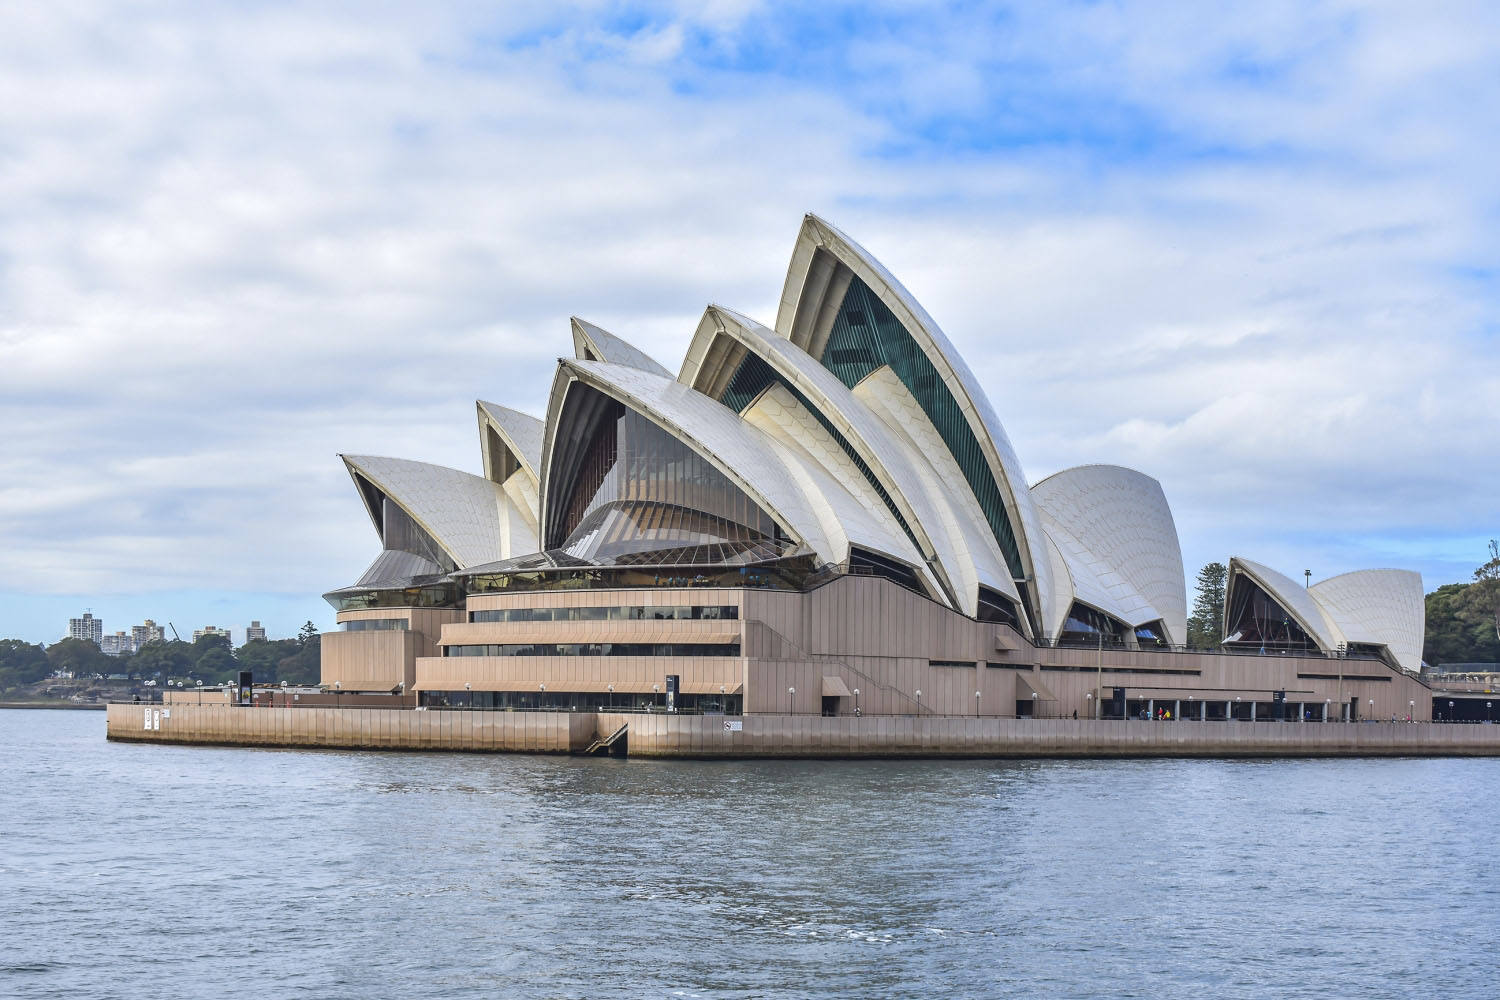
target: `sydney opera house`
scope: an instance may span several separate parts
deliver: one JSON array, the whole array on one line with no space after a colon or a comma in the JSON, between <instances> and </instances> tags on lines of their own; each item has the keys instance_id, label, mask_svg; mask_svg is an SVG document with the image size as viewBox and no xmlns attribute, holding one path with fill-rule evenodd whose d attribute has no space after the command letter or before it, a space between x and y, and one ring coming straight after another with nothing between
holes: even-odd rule
<instances>
[{"instance_id":1,"label":"sydney opera house","mask_svg":"<svg viewBox=\"0 0 1500 1000\"><path fill-rule=\"evenodd\" d=\"M1185 573L1171 510L1159 482L1138 471L1100 464L1067 469L1029 483L985 392L933 319L877 260L827 222L809 215L799 231L773 327L717 305L706 308L676 374L614 334L573 319L573 356L559 361L542 420L490 402L477 403L481 476L404 459L343 456L382 548L358 582L327 594L341 628L323 638L323 684L345 691L396 693L425 707L744 714L1152 717L1202 718L1405 718L1429 693L1419 680L1424 598L1418 574L1385 568L1302 582L1244 557L1229 560L1225 643L1215 651L1187 650Z\"/></svg>"}]
</instances>

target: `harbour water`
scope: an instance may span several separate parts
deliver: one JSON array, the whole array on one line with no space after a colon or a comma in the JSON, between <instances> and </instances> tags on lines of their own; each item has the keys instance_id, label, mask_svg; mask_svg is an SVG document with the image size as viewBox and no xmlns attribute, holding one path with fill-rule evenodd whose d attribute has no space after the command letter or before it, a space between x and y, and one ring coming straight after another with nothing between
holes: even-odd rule
<instances>
[{"instance_id":1,"label":"harbour water","mask_svg":"<svg viewBox=\"0 0 1500 1000\"><path fill-rule=\"evenodd\" d=\"M255 750L106 743L103 714L0 710L0 901L0 996L13 997L1161 997L1500 996L1500 881L1493 844L1500 827L1500 759L984 761L702 761Z\"/></svg>"}]
</instances>

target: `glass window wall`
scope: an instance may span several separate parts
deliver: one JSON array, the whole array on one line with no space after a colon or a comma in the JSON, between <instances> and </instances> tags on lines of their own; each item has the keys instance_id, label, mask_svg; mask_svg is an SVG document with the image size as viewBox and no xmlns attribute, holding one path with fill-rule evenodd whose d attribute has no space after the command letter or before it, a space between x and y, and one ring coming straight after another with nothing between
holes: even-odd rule
<instances>
[{"instance_id":1,"label":"glass window wall","mask_svg":"<svg viewBox=\"0 0 1500 1000\"><path fill-rule=\"evenodd\" d=\"M739 657L741 643L520 643L444 645L443 656L483 656L498 657L521 656L576 656L727 657Z\"/></svg>"},{"instance_id":2,"label":"glass window wall","mask_svg":"<svg viewBox=\"0 0 1500 1000\"><path fill-rule=\"evenodd\" d=\"M519 608L472 611L469 616L470 622L528 622L561 621L638 620L738 620L739 608L733 605L711 606L635 606L556 608Z\"/></svg>"},{"instance_id":3,"label":"glass window wall","mask_svg":"<svg viewBox=\"0 0 1500 1000\"><path fill-rule=\"evenodd\" d=\"M354 620L341 623L342 630L350 632L366 631L409 630L409 618L382 618L380 619L372 619Z\"/></svg>"}]
</instances>

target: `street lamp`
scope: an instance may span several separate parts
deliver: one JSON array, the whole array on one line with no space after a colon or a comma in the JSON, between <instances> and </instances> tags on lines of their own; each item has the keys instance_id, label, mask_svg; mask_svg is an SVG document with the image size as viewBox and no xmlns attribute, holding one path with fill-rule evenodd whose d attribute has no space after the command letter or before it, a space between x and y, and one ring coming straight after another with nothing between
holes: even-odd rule
<instances>
[{"instance_id":1,"label":"street lamp","mask_svg":"<svg viewBox=\"0 0 1500 1000\"><path fill-rule=\"evenodd\" d=\"M471 682L465 682L467 706L471 712L473 708L472 691Z\"/></svg>"},{"instance_id":2,"label":"street lamp","mask_svg":"<svg viewBox=\"0 0 1500 1000\"><path fill-rule=\"evenodd\" d=\"M1449 715L1447 721L1452 722L1454 721L1454 712L1453 714L1454 702L1451 700L1448 701Z\"/></svg>"},{"instance_id":3,"label":"street lamp","mask_svg":"<svg viewBox=\"0 0 1500 1000\"><path fill-rule=\"evenodd\" d=\"M789 686L788 689L788 715L793 714L792 703L793 698L795 695L796 691L795 687Z\"/></svg>"},{"instance_id":4,"label":"street lamp","mask_svg":"<svg viewBox=\"0 0 1500 1000\"><path fill-rule=\"evenodd\" d=\"M1486 704L1487 713L1486 714L1486 721L1487 723L1491 722L1491 714L1490 710L1493 702L1487 701Z\"/></svg>"},{"instance_id":5,"label":"street lamp","mask_svg":"<svg viewBox=\"0 0 1500 1000\"><path fill-rule=\"evenodd\" d=\"M917 716L920 717L921 709L921 697L922 693L920 689L915 690L915 696L917 704Z\"/></svg>"},{"instance_id":6,"label":"street lamp","mask_svg":"<svg viewBox=\"0 0 1500 1000\"><path fill-rule=\"evenodd\" d=\"M613 683L607 684L607 690L609 694L609 708L613 709L613 695L615 691L615 687Z\"/></svg>"},{"instance_id":7,"label":"street lamp","mask_svg":"<svg viewBox=\"0 0 1500 1000\"><path fill-rule=\"evenodd\" d=\"M1194 706L1195 699L1195 695L1190 694L1189 698L1190 706L1190 715L1192 714L1192 710Z\"/></svg>"},{"instance_id":8,"label":"street lamp","mask_svg":"<svg viewBox=\"0 0 1500 1000\"><path fill-rule=\"evenodd\" d=\"M341 681L335 681L336 701L336 709L341 707Z\"/></svg>"},{"instance_id":9,"label":"street lamp","mask_svg":"<svg viewBox=\"0 0 1500 1000\"><path fill-rule=\"evenodd\" d=\"M1241 696L1236 696L1235 701L1236 705L1235 716L1235 721L1238 721L1238 707L1241 700Z\"/></svg>"},{"instance_id":10,"label":"street lamp","mask_svg":"<svg viewBox=\"0 0 1500 1000\"><path fill-rule=\"evenodd\" d=\"M1093 717L1093 700L1094 696L1092 692L1086 692L1086 713L1091 717Z\"/></svg>"},{"instance_id":11,"label":"street lamp","mask_svg":"<svg viewBox=\"0 0 1500 1000\"><path fill-rule=\"evenodd\" d=\"M1330 709L1331 703L1331 698L1325 698L1325 710L1323 718L1324 722L1328 721L1327 718Z\"/></svg>"},{"instance_id":12,"label":"street lamp","mask_svg":"<svg viewBox=\"0 0 1500 1000\"><path fill-rule=\"evenodd\" d=\"M858 701L861 693L859 688L855 688L853 691L853 695L855 699L855 716L860 718L861 712Z\"/></svg>"},{"instance_id":13,"label":"street lamp","mask_svg":"<svg viewBox=\"0 0 1500 1000\"><path fill-rule=\"evenodd\" d=\"M1373 698L1368 699L1369 709L1369 718L1372 722L1374 719L1374 702Z\"/></svg>"},{"instance_id":14,"label":"street lamp","mask_svg":"<svg viewBox=\"0 0 1500 1000\"><path fill-rule=\"evenodd\" d=\"M980 700L983 694L979 691L975 691L976 705L976 720L979 716L980 710Z\"/></svg>"},{"instance_id":15,"label":"street lamp","mask_svg":"<svg viewBox=\"0 0 1500 1000\"><path fill-rule=\"evenodd\" d=\"M1414 718L1414 700L1409 702L1408 724L1414 721Z\"/></svg>"},{"instance_id":16,"label":"street lamp","mask_svg":"<svg viewBox=\"0 0 1500 1000\"><path fill-rule=\"evenodd\" d=\"M1035 719L1038 717L1038 693L1033 690L1031 697L1032 697L1033 705L1032 718Z\"/></svg>"}]
</instances>

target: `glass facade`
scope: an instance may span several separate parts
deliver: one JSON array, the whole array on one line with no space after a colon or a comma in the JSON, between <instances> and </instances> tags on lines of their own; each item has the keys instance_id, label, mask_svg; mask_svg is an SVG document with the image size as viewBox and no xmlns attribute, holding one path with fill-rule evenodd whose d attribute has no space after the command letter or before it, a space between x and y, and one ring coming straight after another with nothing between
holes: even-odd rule
<instances>
[{"instance_id":1,"label":"glass facade","mask_svg":"<svg viewBox=\"0 0 1500 1000\"><path fill-rule=\"evenodd\" d=\"M634 694L609 692L492 691L459 691L424 691L419 693L419 704L430 709L581 712L592 711L642 713L665 712L665 693ZM718 715L737 716L743 714L743 698L737 694L680 694L676 696L677 714Z\"/></svg>"},{"instance_id":2,"label":"glass facade","mask_svg":"<svg viewBox=\"0 0 1500 1000\"><path fill-rule=\"evenodd\" d=\"M1026 578L1015 533L1004 506L1003 496L976 437L957 400L952 395L928 357L892 312L858 276L852 276L820 361L847 386L852 387L882 366L889 365L923 410L944 441L976 497L1015 580Z\"/></svg>"},{"instance_id":3,"label":"glass facade","mask_svg":"<svg viewBox=\"0 0 1500 1000\"><path fill-rule=\"evenodd\" d=\"M1319 649L1316 641L1305 632L1279 603L1246 575L1237 572L1231 582L1226 619L1226 634L1237 639L1226 639L1224 644L1278 651L1313 651Z\"/></svg>"},{"instance_id":4,"label":"glass facade","mask_svg":"<svg viewBox=\"0 0 1500 1000\"><path fill-rule=\"evenodd\" d=\"M748 566L722 568L689 566L679 567L564 567L510 570L502 572L476 574L465 579L470 594L516 593L549 590L579 590L706 587L767 589L801 591L828 582L836 575L810 555L800 555L772 562Z\"/></svg>"},{"instance_id":5,"label":"glass facade","mask_svg":"<svg viewBox=\"0 0 1500 1000\"><path fill-rule=\"evenodd\" d=\"M570 408L578 415L566 432L581 437L571 466L555 473L556 504L549 500L548 545L576 559L605 564L656 566L736 566L776 559L794 547L775 520L704 457L646 417L586 386L576 385L569 391L586 394Z\"/></svg>"},{"instance_id":6,"label":"glass facade","mask_svg":"<svg viewBox=\"0 0 1500 1000\"><path fill-rule=\"evenodd\" d=\"M409 630L409 618L380 618L348 621L340 624L344 631L353 632L364 631Z\"/></svg>"},{"instance_id":7,"label":"glass facade","mask_svg":"<svg viewBox=\"0 0 1500 1000\"><path fill-rule=\"evenodd\" d=\"M520 608L472 611L469 616L469 622L599 621L606 620L734 620L739 618L739 608L733 605L713 606L624 606L557 608Z\"/></svg>"},{"instance_id":8,"label":"glass facade","mask_svg":"<svg viewBox=\"0 0 1500 1000\"><path fill-rule=\"evenodd\" d=\"M1057 646L1067 645L1092 647L1100 645L1115 647L1123 646L1127 626L1112 617L1080 603L1074 603L1070 609L1062 630L1057 639Z\"/></svg>"},{"instance_id":9,"label":"glass facade","mask_svg":"<svg viewBox=\"0 0 1500 1000\"><path fill-rule=\"evenodd\" d=\"M693 656L704 657L736 657L740 655L740 645L738 641L730 643L518 643L449 645L442 647L444 656L485 656L498 657L521 656L630 656L675 657Z\"/></svg>"},{"instance_id":10,"label":"glass facade","mask_svg":"<svg viewBox=\"0 0 1500 1000\"><path fill-rule=\"evenodd\" d=\"M413 587L385 589L352 588L323 595L324 599L337 611L343 611L385 608L448 608L460 604L464 598L462 589L455 583L445 582Z\"/></svg>"}]
</instances>

